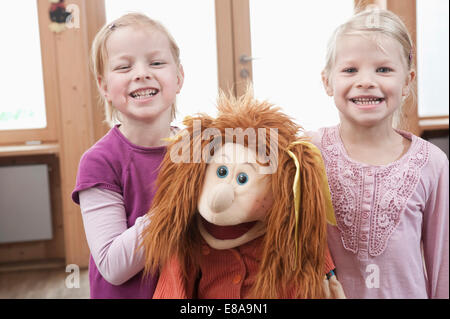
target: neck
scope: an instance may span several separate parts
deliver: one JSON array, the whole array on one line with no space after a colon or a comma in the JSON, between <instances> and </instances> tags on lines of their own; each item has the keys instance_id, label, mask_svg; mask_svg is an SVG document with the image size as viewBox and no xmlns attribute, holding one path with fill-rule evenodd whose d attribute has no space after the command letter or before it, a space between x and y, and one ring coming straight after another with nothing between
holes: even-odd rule
<instances>
[{"instance_id":1,"label":"neck","mask_svg":"<svg viewBox=\"0 0 450 319\"><path fill-rule=\"evenodd\" d=\"M164 146L168 143L162 139L169 137L171 134L170 120L166 119L162 120L156 120L150 123L146 122L135 121L128 119L122 122L119 129L124 136L132 143L139 146L146 147L153 147Z\"/></svg>"},{"instance_id":2,"label":"neck","mask_svg":"<svg viewBox=\"0 0 450 319\"><path fill-rule=\"evenodd\" d=\"M343 144L349 157L359 162L372 165L386 165L393 162L398 159L406 153L410 145L410 141L399 134L389 125L369 127L365 127L350 125L344 121L340 123L339 132Z\"/></svg>"},{"instance_id":3,"label":"neck","mask_svg":"<svg viewBox=\"0 0 450 319\"><path fill-rule=\"evenodd\" d=\"M347 122L341 121L339 128L339 132L342 140L344 144L361 145L367 147L372 147L385 146L393 142L398 143L402 138L394 129L390 123L384 123L377 126L369 126L371 127L364 126L352 125Z\"/></svg>"}]
</instances>

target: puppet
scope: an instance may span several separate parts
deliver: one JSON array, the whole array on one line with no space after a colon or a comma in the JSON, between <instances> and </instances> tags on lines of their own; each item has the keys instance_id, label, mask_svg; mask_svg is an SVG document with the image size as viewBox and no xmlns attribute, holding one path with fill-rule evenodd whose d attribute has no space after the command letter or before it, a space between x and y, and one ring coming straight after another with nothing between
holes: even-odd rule
<instances>
[{"instance_id":1,"label":"puppet","mask_svg":"<svg viewBox=\"0 0 450 319\"><path fill-rule=\"evenodd\" d=\"M327 249L326 222L334 223L334 214L322 159L318 150L310 143L297 137L301 128L279 109L268 103L255 100L250 89L244 96L237 98L221 95L218 101L218 117L214 118L203 114L185 119L186 128L170 142L157 181L157 190L149 213L151 221L141 235L146 259L145 273L160 271L161 275L153 298L322 298L328 295L324 288L324 275L334 267ZM333 293L338 297L344 295L340 286L335 287Z\"/></svg>"}]
</instances>

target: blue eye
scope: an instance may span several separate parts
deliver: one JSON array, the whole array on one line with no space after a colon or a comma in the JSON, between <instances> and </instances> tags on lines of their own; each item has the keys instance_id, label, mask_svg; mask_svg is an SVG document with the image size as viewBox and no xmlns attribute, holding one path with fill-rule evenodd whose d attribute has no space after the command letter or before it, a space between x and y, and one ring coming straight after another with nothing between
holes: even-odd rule
<instances>
[{"instance_id":1,"label":"blue eye","mask_svg":"<svg viewBox=\"0 0 450 319\"><path fill-rule=\"evenodd\" d=\"M345 73L352 73L357 72L356 68L352 67L348 68L347 68L342 71Z\"/></svg>"},{"instance_id":2,"label":"blue eye","mask_svg":"<svg viewBox=\"0 0 450 319\"><path fill-rule=\"evenodd\" d=\"M377 69L377 72L383 73L387 73L392 71L392 69L388 67L381 67Z\"/></svg>"},{"instance_id":3,"label":"blue eye","mask_svg":"<svg viewBox=\"0 0 450 319\"><path fill-rule=\"evenodd\" d=\"M218 177L221 178L225 178L228 174L228 168L225 166L220 166L219 168L218 166L217 173L216 171Z\"/></svg>"},{"instance_id":4,"label":"blue eye","mask_svg":"<svg viewBox=\"0 0 450 319\"><path fill-rule=\"evenodd\" d=\"M248 175L245 173L239 173L237 177L237 182L239 185L243 185L247 183L249 179Z\"/></svg>"}]
</instances>

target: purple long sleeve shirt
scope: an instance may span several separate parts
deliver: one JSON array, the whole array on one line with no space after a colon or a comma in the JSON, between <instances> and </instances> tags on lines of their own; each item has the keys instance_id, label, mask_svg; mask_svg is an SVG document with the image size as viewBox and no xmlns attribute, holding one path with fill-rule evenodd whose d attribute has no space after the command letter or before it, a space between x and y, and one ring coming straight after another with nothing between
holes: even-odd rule
<instances>
[{"instance_id":1,"label":"purple long sleeve shirt","mask_svg":"<svg viewBox=\"0 0 450 319\"><path fill-rule=\"evenodd\" d=\"M322 129L312 135L313 142L320 148L325 164L338 226L328 226L328 243L337 271L337 276L343 287L348 298L449 298L449 162L445 154L434 145L410 133L399 131L397 132L411 141L410 149L399 160L384 166L376 166L359 163L349 157L340 138L338 126Z\"/></svg>"},{"instance_id":2,"label":"purple long sleeve shirt","mask_svg":"<svg viewBox=\"0 0 450 319\"><path fill-rule=\"evenodd\" d=\"M91 188L100 188L118 193L123 197L123 204L126 214L126 223L128 228L133 226L137 218L147 213L151 205L156 190L154 183L159 171L159 166L166 152L166 147L143 147L130 143L122 134L116 125L101 139L84 154L80 161L76 184L72 197L75 203L79 204L79 192ZM120 285L113 285L104 279L98 269L91 254L89 265L89 273L91 298L151 298L155 289L157 278L153 277L144 278L142 271ZM110 231L108 227L103 231Z\"/></svg>"}]
</instances>

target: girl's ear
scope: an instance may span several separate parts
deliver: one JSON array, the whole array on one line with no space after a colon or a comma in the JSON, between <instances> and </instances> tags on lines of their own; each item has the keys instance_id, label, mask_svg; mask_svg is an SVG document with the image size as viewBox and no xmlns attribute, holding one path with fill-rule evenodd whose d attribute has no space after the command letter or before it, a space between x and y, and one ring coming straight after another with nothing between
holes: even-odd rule
<instances>
[{"instance_id":1,"label":"girl's ear","mask_svg":"<svg viewBox=\"0 0 450 319\"><path fill-rule=\"evenodd\" d=\"M323 84L326 91L327 95L331 96L329 97L333 96L333 90L330 84L329 83L329 78L324 69L321 73L322 81Z\"/></svg>"},{"instance_id":2,"label":"girl's ear","mask_svg":"<svg viewBox=\"0 0 450 319\"><path fill-rule=\"evenodd\" d=\"M97 84L99 89L101 93L104 98L108 99L108 95L106 81L100 76L98 76L97 79Z\"/></svg>"},{"instance_id":3,"label":"girl's ear","mask_svg":"<svg viewBox=\"0 0 450 319\"><path fill-rule=\"evenodd\" d=\"M178 81L177 85L178 85L176 94L180 93L182 87L184 82L184 70L182 65L180 64L179 64L177 77Z\"/></svg>"},{"instance_id":4,"label":"girl's ear","mask_svg":"<svg viewBox=\"0 0 450 319\"><path fill-rule=\"evenodd\" d=\"M411 84L414 81L416 74L414 70L412 70L409 72L404 85L402 89L402 96L406 97L408 96L410 92Z\"/></svg>"}]
</instances>

